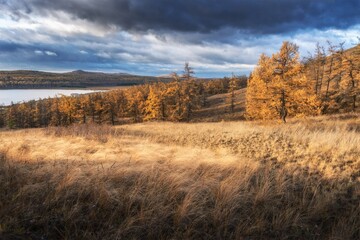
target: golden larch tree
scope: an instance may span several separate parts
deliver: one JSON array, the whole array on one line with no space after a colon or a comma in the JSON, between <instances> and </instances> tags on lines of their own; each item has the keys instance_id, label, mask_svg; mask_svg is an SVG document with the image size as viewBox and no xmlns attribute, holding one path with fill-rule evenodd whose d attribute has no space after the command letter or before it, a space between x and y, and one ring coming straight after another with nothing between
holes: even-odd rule
<instances>
[{"instance_id":1,"label":"golden larch tree","mask_svg":"<svg viewBox=\"0 0 360 240\"><path fill-rule=\"evenodd\" d=\"M271 100L272 98L270 90L270 85L272 80L273 74L273 65L270 57L269 57L262 53L259 60L257 65L254 70L250 75L248 81L247 87L246 102L246 117L249 119L271 119L275 118L276 113L271 105Z\"/></svg>"}]
</instances>

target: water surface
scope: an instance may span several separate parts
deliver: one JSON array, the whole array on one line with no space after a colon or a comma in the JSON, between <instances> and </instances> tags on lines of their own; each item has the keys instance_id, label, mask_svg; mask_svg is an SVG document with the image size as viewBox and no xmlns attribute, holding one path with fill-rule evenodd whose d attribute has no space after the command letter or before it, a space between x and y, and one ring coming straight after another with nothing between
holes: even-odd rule
<instances>
[{"instance_id":1,"label":"water surface","mask_svg":"<svg viewBox=\"0 0 360 240\"><path fill-rule=\"evenodd\" d=\"M62 95L71 96L71 94L83 94L95 92L97 92L100 90L92 90L86 89L88 90L80 89L10 89L8 90L0 90L0 105L10 105L13 101L13 103L17 103L25 101L36 100L40 98L42 99L50 97L52 98L53 97Z\"/></svg>"}]
</instances>

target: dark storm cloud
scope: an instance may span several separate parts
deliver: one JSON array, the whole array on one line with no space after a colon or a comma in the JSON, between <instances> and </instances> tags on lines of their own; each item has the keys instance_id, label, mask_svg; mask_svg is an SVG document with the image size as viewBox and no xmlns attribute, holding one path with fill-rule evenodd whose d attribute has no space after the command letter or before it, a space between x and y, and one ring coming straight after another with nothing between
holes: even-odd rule
<instances>
[{"instance_id":1,"label":"dark storm cloud","mask_svg":"<svg viewBox=\"0 0 360 240\"><path fill-rule=\"evenodd\" d=\"M142 31L153 30L170 30L188 32L209 32L227 27L239 29L256 33L274 33L287 32L307 28L313 28L322 29L331 27L336 28L346 28L360 22L360 0L222 0L106 0L55 0L28 0L25 5L25 0L2 0L17 17L24 13L31 14L52 14L52 10L60 10L69 13L75 17L104 25L114 25L126 30ZM21 7L23 12L19 11Z\"/></svg>"},{"instance_id":2,"label":"dark storm cloud","mask_svg":"<svg viewBox=\"0 0 360 240\"><path fill-rule=\"evenodd\" d=\"M3 41L0 41L0 54L9 53L11 53L17 51L18 49L24 47L18 44L11 43Z\"/></svg>"},{"instance_id":3,"label":"dark storm cloud","mask_svg":"<svg viewBox=\"0 0 360 240\"><path fill-rule=\"evenodd\" d=\"M96 51L67 44L63 45L56 45L38 43L34 44L23 44L19 43L2 41L0 39L0 62L2 67L6 69L51 69L56 70L67 69L69 70L82 69L106 71L118 71L135 72L139 67L130 65L125 61L121 59L110 59L99 56Z\"/></svg>"},{"instance_id":4,"label":"dark storm cloud","mask_svg":"<svg viewBox=\"0 0 360 240\"><path fill-rule=\"evenodd\" d=\"M44 63L64 61L75 61L73 62L82 61L99 61L99 57L92 57L92 55L85 56L80 54L75 53L80 51L70 46L58 46L58 47L40 43L34 44L24 44L2 41L0 41L0 59L14 60L18 60L34 62Z\"/></svg>"}]
</instances>

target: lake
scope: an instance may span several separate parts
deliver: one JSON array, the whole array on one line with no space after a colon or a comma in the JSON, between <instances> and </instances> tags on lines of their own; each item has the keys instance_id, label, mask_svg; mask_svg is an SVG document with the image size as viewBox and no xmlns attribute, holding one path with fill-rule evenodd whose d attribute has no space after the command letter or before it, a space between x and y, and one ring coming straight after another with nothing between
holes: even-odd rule
<instances>
[{"instance_id":1,"label":"lake","mask_svg":"<svg viewBox=\"0 0 360 240\"><path fill-rule=\"evenodd\" d=\"M36 100L40 98L42 99L50 97L54 97L62 94L63 95L69 96L72 94L83 94L97 92L101 91L102 90L98 90L70 89L10 89L8 90L0 90L0 105L10 105L12 101L13 103L17 103L25 101Z\"/></svg>"}]
</instances>

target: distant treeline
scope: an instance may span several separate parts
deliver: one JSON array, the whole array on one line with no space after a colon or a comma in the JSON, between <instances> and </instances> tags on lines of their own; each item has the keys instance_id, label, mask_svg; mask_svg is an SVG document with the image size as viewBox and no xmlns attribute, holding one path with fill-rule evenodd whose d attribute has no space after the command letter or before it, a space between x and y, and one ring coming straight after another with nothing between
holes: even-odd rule
<instances>
[{"instance_id":1,"label":"distant treeline","mask_svg":"<svg viewBox=\"0 0 360 240\"><path fill-rule=\"evenodd\" d=\"M192 76L194 71L186 64L186 73L180 77L175 74L171 83L158 82L136 86L126 89L118 89L106 92L102 92L68 97L66 96L26 102L0 108L0 127L6 126L10 128L27 128L53 126L65 126L77 123L86 123L90 122L99 123L117 124L123 122L139 122L153 120L180 121L191 121L194 111L206 106L206 100L208 96L221 93L232 92L237 89L246 87L247 80L246 76L219 79L215 80L197 80ZM234 94L230 94L230 98L234 97ZM230 103L235 102L230 99Z\"/></svg>"},{"instance_id":2,"label":"distant treeline","mask_svg":"<svg viewBox=\"0 0 360 240\"><path fill-rule=\"evenodd\" d=\"M171 82L171 77L149 77L124 74L110 74L93 72L77 71L66 73L53 73L33 71L27 71L22 70L18 71L0 71L0 89L24 89L65 88L75 88L98 87L128 86L130 86L160 81L165 82Z\"/></svg>"},{"instance_id":3,"label":"distant treeline","mask_svg":"<svg viewBox=\"0 0 360 240\"><path fill-rule=\"evenodd\" d=\"M284 42L279 52L275 53L270 57L263 54L260 58L257 66L250 76L247 90L246 107L246 115L248 119L268 119L281 118L284 122L287 116L301 116L356 111L359 109L360 99L360 45L344 51L343 44L334 45L329 42L327 48L317 45L315 53L306 58L302 63L299 59L298 47L295 43Z\"/></svg>"}]
</instances>

